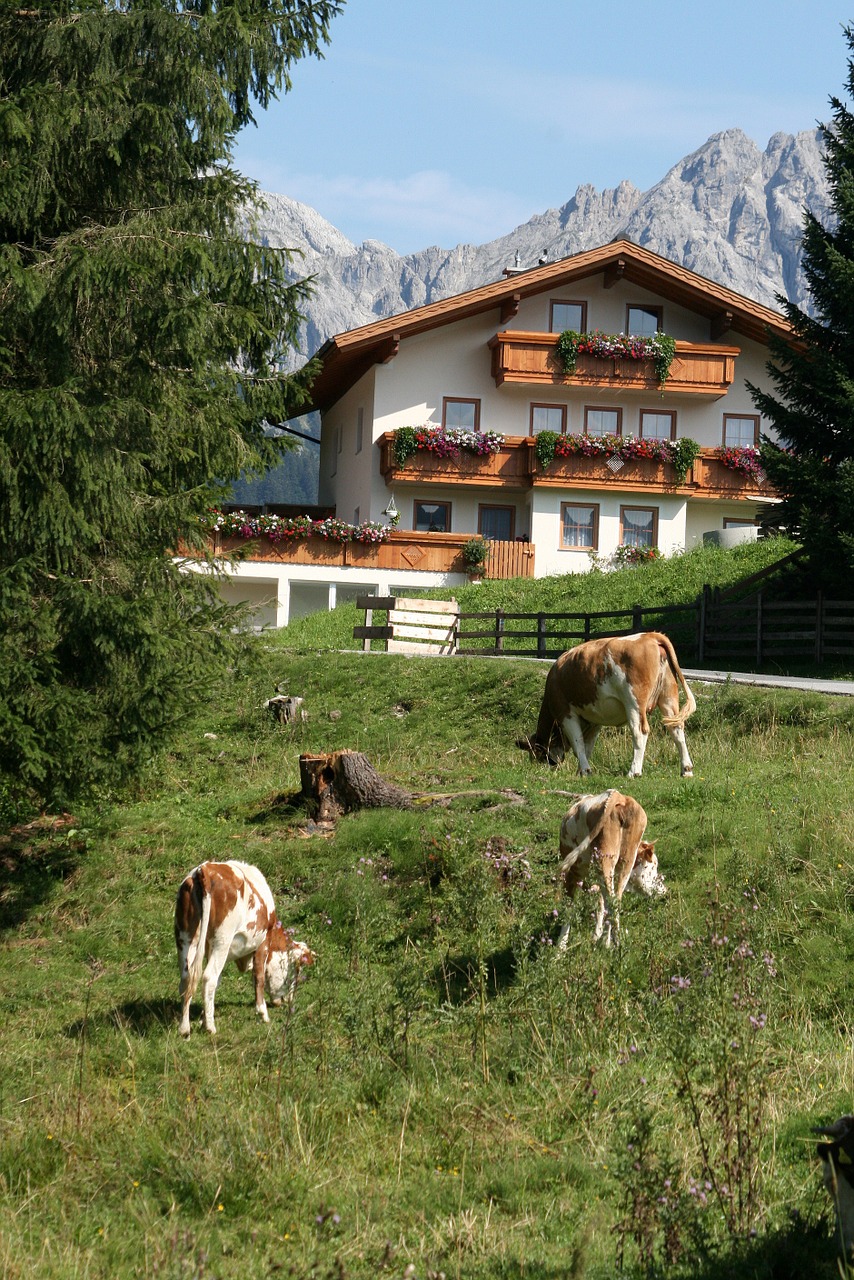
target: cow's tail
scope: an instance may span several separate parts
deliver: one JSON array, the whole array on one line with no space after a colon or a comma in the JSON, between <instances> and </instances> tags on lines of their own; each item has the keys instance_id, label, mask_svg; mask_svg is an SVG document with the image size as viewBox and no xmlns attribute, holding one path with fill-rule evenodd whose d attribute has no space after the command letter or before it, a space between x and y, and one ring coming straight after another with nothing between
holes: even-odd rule
<instances>
[{"instance_id":1,"label":"cow's tail","mask_svg":"<svg viewBox=\"0 0 854 1280\"><path fill-rule=\"evenodd\" d=\"M696 709L696 701L680 667L671 641L666 635L659 633L658 641L664 651L674 677L685 692L686 702L675 715L662 717L664 725L668 728L676 728L681 727Z\"/></svg>"},{"instance_id":2,"label":"cow's tail","mask_svg":"<svg viewBox=\"0 0 854 1280\"><path fill-rule=\"evenodd\" d=\"M190 946L187 959L188 968L185 991L191 1000L196 991L204 964L211 909L211 892L206 892L202 880L202 874L200 870L195 873L193 880L193 895L199 899L201 912L199 928Z\"/></svg>"}]
</instances>

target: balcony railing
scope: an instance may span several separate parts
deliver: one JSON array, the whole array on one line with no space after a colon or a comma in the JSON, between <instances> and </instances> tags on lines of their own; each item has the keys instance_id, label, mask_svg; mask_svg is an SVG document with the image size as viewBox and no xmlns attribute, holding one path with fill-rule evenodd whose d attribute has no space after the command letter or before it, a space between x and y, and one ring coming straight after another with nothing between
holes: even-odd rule
<instances>
[{"instance_id":1,"label":"balcony railing","mask_svg":"<svg viewBox=\"0 0 854 1280\"><path fill-rule=\"evenodd\" d=\"M718 398L727 392L734 379L735 361L741 349L713 344L699 344L677 341L675 356L664 384L659 384L653 360L615 359L579 354L575 373L567 375L556 352L557 335L550 333L502 331L488 341L492 354L492 374L497 387L505 383L542 384L605 388L702 395Z\"/></svg>"},{"instance_id":2,"label":"balcony railing","mask_svg":"<svg viewBox=\"0 0 854 1280\"><path fill-rule=\"evenodd\" d=\"M442 457L428 450L419 450L411 454L402 465L397 463L394 454L394 432L386 432L379 440L381 451L380 469L388 486L403 482L419 483L425 480L435 483L462 485L513 487L524 489L531 485L525 437L507 436L503 447L495 454L477 455L463 451L449 457Z\"/></svg>"},{"instance_id":3,"label":"balcony railing","mask_svg":"<svg viewBox=\"0 0 854 1280\"><path fill-rule=\"evenodd\" d=\"M770 484L725 466L710 448L703 450L683 480L679 480L672 464L644 458L632 458L615 468L603 454L556 456L547 468L542 468L536 457L534 437L507 436L498 454L479 456L462 452L452 457L442 457L425 450L414 452L401 467L394 460L393 433L387 432L378 442L381 449L381 468L387 484L409 483L475 487L501 486L507 489L550 488L606 488L616 491L642 490L659 493L675 493L688 497L710 499L751 499L775 496Z\"/></svg>"},{"instance_id":4,"label":"balcony railing","mask_svg":"<svg viewBox=\"0 0 854 1280\"><path fill-rule=\"evenodd\" d=\"M448 573L467 573L461 550L473 533L420 533L397 529L392 532L389 541L382 543L339 543L315 537L274 543L262 536L248 540L241 537L214 537L214 554L226 556L239 551L247 561L278 565L291 564L324 567L357 567L367 570L390 570L396 572L411 570ZM532 544L493 542L482 576L487 578L534 577L534 548Z\"/></svg>"}]
</instances>

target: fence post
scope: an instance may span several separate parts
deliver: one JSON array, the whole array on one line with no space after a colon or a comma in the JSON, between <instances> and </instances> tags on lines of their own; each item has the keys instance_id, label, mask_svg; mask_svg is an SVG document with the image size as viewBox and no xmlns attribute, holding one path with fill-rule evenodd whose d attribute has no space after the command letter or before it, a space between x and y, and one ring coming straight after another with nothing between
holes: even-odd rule
<instances>
[{"instance_id":1,"label":"fence post","mask_svg":"<svg viewBox=\"0 0 854 1280\"><path fill-rule=\"evenodd\" d=\"M495 651L498 655L503 654L504 646L504 637L505 617L503 609L499 607L495 612L496 616L495 639Z\"/></svg>"},{"instance_id":2,"label":"fence post","mask_svg":"<svg viewBox=\"0 0 854 1280\"><path fill-rule=\"evenodd\" d=\"M589 641L591 630L591 618L589 613L584 615L584 642Z\"/></svg>"},{"instance_id":3,"label":"fence post","mask_svg":"<svg viewBox=\"0 0 854 1280\"><path fill-rule=\"evenodd\" d=\"M365 624L366 628L371 626L373 623L373 610L368 607L365 611ZM371 650L371 641L368 637L363 640L363 650L367 652Z\"/></svg>"},{"instance_id":4,"label":"fence post","mask_svg":"<svg viewBox=\"0 0 854 1280\"><path fill-rule=\"evenodd\" d=\"M756 633L756 656L757 668L761 667L763 647L762 642L763 638L762 634L763 624L763 594L761 590L757 593L757 610Z\"/></svg>"},{"instance_id":5,"label":"fence post","mask_svg":"<svg viewBox=\"0 0 854 1280\"><path fill-rule=\"evenodd\" d=\"M537 618L537 656L543 659L546 655L546 615L543 613L538 613Z\"/></svg>"},{"instance_id":6,"label":"fence post","mask_svg":"<svg viewBox=\"0 0 854 1280\"><path fill-rule=\"evenodd\" d=\"M824 602L823 593L819 589L816 596L816 622L815 645L815 659L816 663L820 663L823 659L824 619Z\"/></svg>"},{"instance_id":7,"label":"fence post","mask_svg":"<svg viewBox=\"0 0 854 1280\"><path fill-rule=\"evenodd\" d=\"M643 621L642 617L643 613L643 608L639 605L636 604L632 606L632 629L636 632L642 630L643 625Z\"/></svg>"}]
</instances>

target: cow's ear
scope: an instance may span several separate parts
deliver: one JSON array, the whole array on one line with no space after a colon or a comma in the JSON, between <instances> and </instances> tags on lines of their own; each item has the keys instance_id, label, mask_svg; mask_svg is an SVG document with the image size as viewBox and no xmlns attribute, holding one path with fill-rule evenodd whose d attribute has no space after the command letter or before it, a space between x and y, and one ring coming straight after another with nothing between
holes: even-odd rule
<instances>
[{"instance_id":1,"label":"cow's ear","mask_svg":"<svg viewBox=\"0 0 854 1280\"><path fill-rule=\"evenodd\" d=\"M651 861L655 854L655 846L656 842L642 842L639 848L639 855L647 861Z\"/></svg>"}]
</instances>

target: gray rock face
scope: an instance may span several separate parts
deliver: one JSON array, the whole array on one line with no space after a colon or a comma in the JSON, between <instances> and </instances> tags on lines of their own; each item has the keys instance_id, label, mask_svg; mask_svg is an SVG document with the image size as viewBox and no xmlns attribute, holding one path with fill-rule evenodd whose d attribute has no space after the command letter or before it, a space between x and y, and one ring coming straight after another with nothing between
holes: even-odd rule
<instances>
[{"instance_id":1,"label":"gray rock face","mask_svg":"<svg viewBox=\"0 0 854 1280\"><path fill-rule=\"evenodd\" d=\"M564 206L540 214L500 238L480 246L432 247L404 257L374 239L356 246L315 211L282 195L268 195L254 235L271 245L297 250L293 276L314 275L315 289L300 336L299 363L333 334L499 279L504 268L513 265L517 254L522 267L534 266L544 254L554 260L623 236L738 292L773 307L780 293L809 310L809 299L800 268L800 241L805 206L824 222L829 218L829 200L819 131L773 135L764 153L739 129L714 134L703 146L677 164L645 194L626 182L603 192L584 184Z\"/></svg>"}]
</instances>

